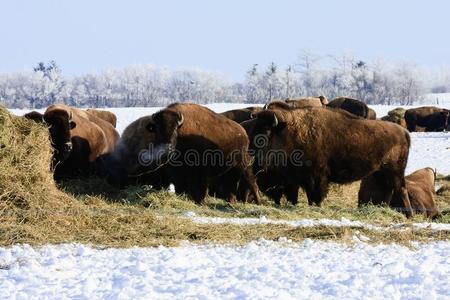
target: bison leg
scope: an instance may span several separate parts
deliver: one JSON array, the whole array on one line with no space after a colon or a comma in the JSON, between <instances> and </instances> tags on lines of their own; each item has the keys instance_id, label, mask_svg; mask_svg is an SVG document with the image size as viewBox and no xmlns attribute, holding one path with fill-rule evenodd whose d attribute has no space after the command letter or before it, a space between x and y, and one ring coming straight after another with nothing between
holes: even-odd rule
<instances>
[{"instance_id":1,"label":"bison leg","mask_svg":"<svg viewBox=\"0 0 450 300\"><path fill-rule=\"evenodd\" d=\"M253 173L251 166L248 166L247 168L243 170L243 174L242 178L245 184L248 186L250 194L252 194L254 198L254 200L258 205L261 204L261 203L258 186L256 182L256 179Z\"/></svg>"},{"instance_id":2,"label":"bison leg","mask_svg":"<svg viewBox=\"0 0 450 300\"><path fill-rule=\"evenodd\" d=\"M285 188L285 192L287 200L293 205L297 205L298 201L298 197L299 187L298 185L287 185Z\"/></svg>"},{"instance_id":3,"label":"bison leg","mask_svg":"<svg viewBox=\"0 0 450 300\"><path fill-rule=\"evenodd\" d=\"M268 189L264 192L269 198L270 198L274 200L275 203L278 207L281 203L282 194L282 189L277 187L273 187Z\"/></svg>"},{"instance_id":4,"label":"bison leg","mask_svg":"<svg viewBox=\"0 0 450 300\"><path fill-rule=\"evenodd\" d=\"M328 190L328 180L324 177L318 177L314 178L311 178L305 188L308 200L308 204L311 205L315 204L316 205L320 207L323 201L327 194Z\"/></svg>"},{"instance_id":5,"label":"bison leg","mask_svg":"<svg viewBox=\"0 0 450 300\"><path fill-rule=\"evenodd\" d=\"M208 186L205 176L199 176L199 177L188 181L188 183L186 186L186 192L189 197L194 200L196 204L201 204L204 200L207 194Z\"/></svg>"},{"instance_id":6,"label":"bison leg","mask_svg":"<svg viewBox=\"0 0 450 300\"><path fill-rule=\"evenodd\" d=\"M396 176L393 179L394 188L392 197L391 206L392 207L399 209L405 214L407 218L409 218L413 216L413 212L409 197L407 190L405 181L404 177Z\"/></svg>"}]
</instances>

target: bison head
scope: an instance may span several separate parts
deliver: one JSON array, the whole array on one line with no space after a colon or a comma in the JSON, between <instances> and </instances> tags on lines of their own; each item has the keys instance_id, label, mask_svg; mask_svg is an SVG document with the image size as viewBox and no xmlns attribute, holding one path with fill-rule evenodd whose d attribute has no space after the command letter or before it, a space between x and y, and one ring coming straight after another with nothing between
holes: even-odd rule
<instances>
[{"instance_id":1,"label":"bison head","mask_svg":"<svg viewBox=\"0 0 450 300\"><path fill-rule=\"evenodd\" d=\"M38 112L33 111L24 115L25 118L38 123L45 123L49 128L50 139L54 150L54 154L53 159L55 163L64 161L68 158L72 150L71 133L69 132L77 126L72 119L72 113L68 110L51 106L45 113L44 115Z\"/></svg>"},{"instance_id":2,"label":"bison head","mask_svg":"<svg viewBox=\"0 0 450 300\"><path fill-rule=\"evenodd\" d=\"M269 140L273 134L277 133L283 130L286 126L286 122L280 121L275 112L270 110L265 110L255 115L254 119L241 123L248 135L250 140L250 147L249 147L252 151L256 151L263 150L268 144Z\"/></svg>"},{"instance_id":3,"label":"bison head","mask_svg":"<svg viewBox=\"0 0 450 300\"><path fill-rule=\"evenodd\" d=\"M171 153L175 149L178 133L178 129L182 126L184 119L180 113L166 109L149 116L143 117L133 122L125 129L114 153L110 158L110 169L109 180L113 185L124 186L128 181L128 177L136 177L149 172L153 172L166 163Z\"/></svg>"},{"instance_id":4,"label":"bison head","mask_svg":"<svg viewBox=\"0 0 450 300\"><path fill-rule=\"evenodd\" d=\"M45 113L43 117L45 123L49 126L49 130L51 142L54 149L54 160L57 162L61 162L66 160L70 155L72 150L71 131L76 127L76 123L72 119L72 112L67 110L57 108L59 109L48 109Z\"/></svg>"}]
</instances>

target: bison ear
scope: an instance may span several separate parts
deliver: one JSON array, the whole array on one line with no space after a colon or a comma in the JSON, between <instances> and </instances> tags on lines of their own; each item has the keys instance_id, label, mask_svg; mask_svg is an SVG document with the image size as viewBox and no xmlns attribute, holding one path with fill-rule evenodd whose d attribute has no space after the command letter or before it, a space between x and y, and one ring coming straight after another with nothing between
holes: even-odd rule
<instances>
[{"instance_id":1,"label":"bison ear","mask_svg":"<svg viewBox=\"0 0 450 300\"><path fill-rule=\"evenodd\" d=\"M25 118L33 121L39 123L44 123L44 118L43 114L40 113L36 111L33 111L24 115Z\"/></svg>"},{"instance_id":2,"label":"bison ear","mask_svg":"<svg viewBox=\"0 0 450 300\"><path fill-rule=\"evenodd\" d=\"M70 130L74 130L72 129L76 128L76 123L74 121L70 120L69 122Z\"/></svg>"}]
</instances>

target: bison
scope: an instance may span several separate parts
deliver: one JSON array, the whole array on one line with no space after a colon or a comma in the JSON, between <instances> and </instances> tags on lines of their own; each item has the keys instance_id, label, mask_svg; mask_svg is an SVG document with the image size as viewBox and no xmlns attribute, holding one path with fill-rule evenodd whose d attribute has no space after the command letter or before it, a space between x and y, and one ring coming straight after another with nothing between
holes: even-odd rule
<instances>
[{"instance_id":1,"label":"bison","mask_svg":"<svg viewBox=\"0 0 450 300\"><path fill-rule=\"evenodd\" d=\"M231 110L221 113L224 116L238 123L241 123L248 120L252 119L255 114L262 110L262 108L260 107L247 107L247 108Z\"/></svg>"},{"instance_id":2,"label":"bison","mask_svg":"<svg viewBox=\"0 0 450 300\"><path fill-rule=\"evenodd\" d=\"M103 110L93 109L87 109L86 111L94 115L99 118L104 120L111 124L115 128L116 128L117 122L117 118L115 114L111 112Z\"/></svg>"},{"instance_id":3,"label":"bison","mask_svg":"<svg viewBox=\"0 0 450 300\"><path fill-rule=\"evenodd\" d=\"M324 96L320 96L316 97L306 97L298 99L294 99L288 98L284 101L293 107L296 108L306 107L315 106L320 106L318 107L329 104L328 103L328 99Z\"/></svg>"},{"instance_id":4,"label":"bison","mask_svg":"<svg viewBox=\"0 0 450 300\"><path fill-rule=\"evenodd\" d=\"M429 168L425 168L416 171L405 177L406 182L406 186L411 204L412 209L417 213L422 213L431 218L435 218L439 216L439 212L436 203L435 180L435 173L433 169ZM365 205L369 203L377 205L386 204L385 201L386 196L385 193L386 180L382 174L376 172L365 178L361 182L360 189L358 195L358 202L359 206Z\"/></svg>"},{"instance_id":5,"label":"bison","mask_svg":"<svg viewBox=\"0 0 450 300\"><path fill-rule=\"evenodd\" d=\"M404 118L405 110L406 109L399 107L396 108L388 112L388 115L385 116L381 118L381 120L386 121L392 122L397 124L405 128L407 128L406 123Z\"/></svg>"},{"instance_id":6,"label":"bison","mask_svg":"<svg viewBox=\"0 0 450 300\"><path fill-rule=\"evenodd\" d=\"M425 131L442 131L447 130L449 126L449 122L450 110L435 107L427 106L416 108L406 110L404 116L407 126L408 130L411 132L417 131L418 126L425 128Z\"/></svg>"},{"instance_id":7,"label":"bison","mask_svg":"<svg viewBox=\"0 0 450 300\"><path fill-rule=\"evenodd\" d=\"M359 100L351 98L345 97L337 97L327 104L328 107L336 108L344 110L357 116L359 116L363 118L368 118L369 113L369 109L367 105L363 102Z\"/></svg>"},{"instance_id":8,"label":"bison","mask_svg":"<svg viewBox=\"0 0 450 300\"><path fill-rule=\"evenodd\" d=\"M377 171L381 172L388 180L387 190L392 191L386 201L405 210L407 216L412 216L411 206L405 185L404 172L409 152L410 140L408 132L396 124L373 120L366 120L353 115L345 111L312 107L298 109L284 110L268 110L258 113L255 118L249 122L247 131L251 142L251 149L256 152L255 161L260 161L261 168L282 177L282 181L293 186L299 185L304 188L310 205L316 204L320 206L327 194L329 182L347 183L359 180Z\"/></svg>"},{"instance_id":9,"label":"bison","mask_svg":"<svg viewBox=\"0 0 450 300\"><path fill-rule=\"evenodd\" d=\"M55 179L72 174L89 172L98 167L99 159L108 154L114 151L119 135L111 124L97 117L89 112L61 104L50 105L43 114L34 111L25 115L25 118L44 123L49 126L49 130L51 142L54 149L53 159L53 163L55 174Z\"/></svg>"},{"instance_id":10,"label":"bison","mask_svg":"<svg viewBox=\"0 0 450 300\"><path fill-rule=\"evenodd\" d=\"M251 167L251 161L248 151L249 141L244 129L237 123L200 105L184 103L174 103L152 115L143 117L133 122L124 130L116 152L113 157L113 161L108 178L111 183L120 186L126 184L128 176L134 177L159 171L163 168L165 180L174 184L177 193L185 193L197 203L201 203L206 195L209 182L213 179L220 176L223 180L224 189L228 192L228 199L233 202L239 181L241 179L258 203L259 201L258 189Z\"/></svg>"}]
</instances>

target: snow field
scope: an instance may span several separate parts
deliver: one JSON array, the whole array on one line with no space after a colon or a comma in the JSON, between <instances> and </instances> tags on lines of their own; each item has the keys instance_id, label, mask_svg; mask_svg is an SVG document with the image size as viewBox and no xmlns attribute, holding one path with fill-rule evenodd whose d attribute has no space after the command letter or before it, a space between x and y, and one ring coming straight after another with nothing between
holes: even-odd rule
<instances>
[{"instance_id":1,"label":"snow field","mask_svg":"<svg viewBox=\"0 0 450 300\"><path fill-rule=\"evenodd\" d=\"M259 299L263 298L290 299L374 298L381 299L450 299L450 264L448 260L450 242L436 242L428 244L418 244L412 249L397 245L370 245L359 241L351 245L307 240L301 243L293 243L283 237L277 242L261 240L241 246L197 245L187 244L180 247L170 248L160 247L154 248L106 249L101 250L78 244L50 245L35 249L26 245L18 245L8 248L0 248L0 297L6 299L50 298L107 299Z\"/></svg>"}]
</instances>

